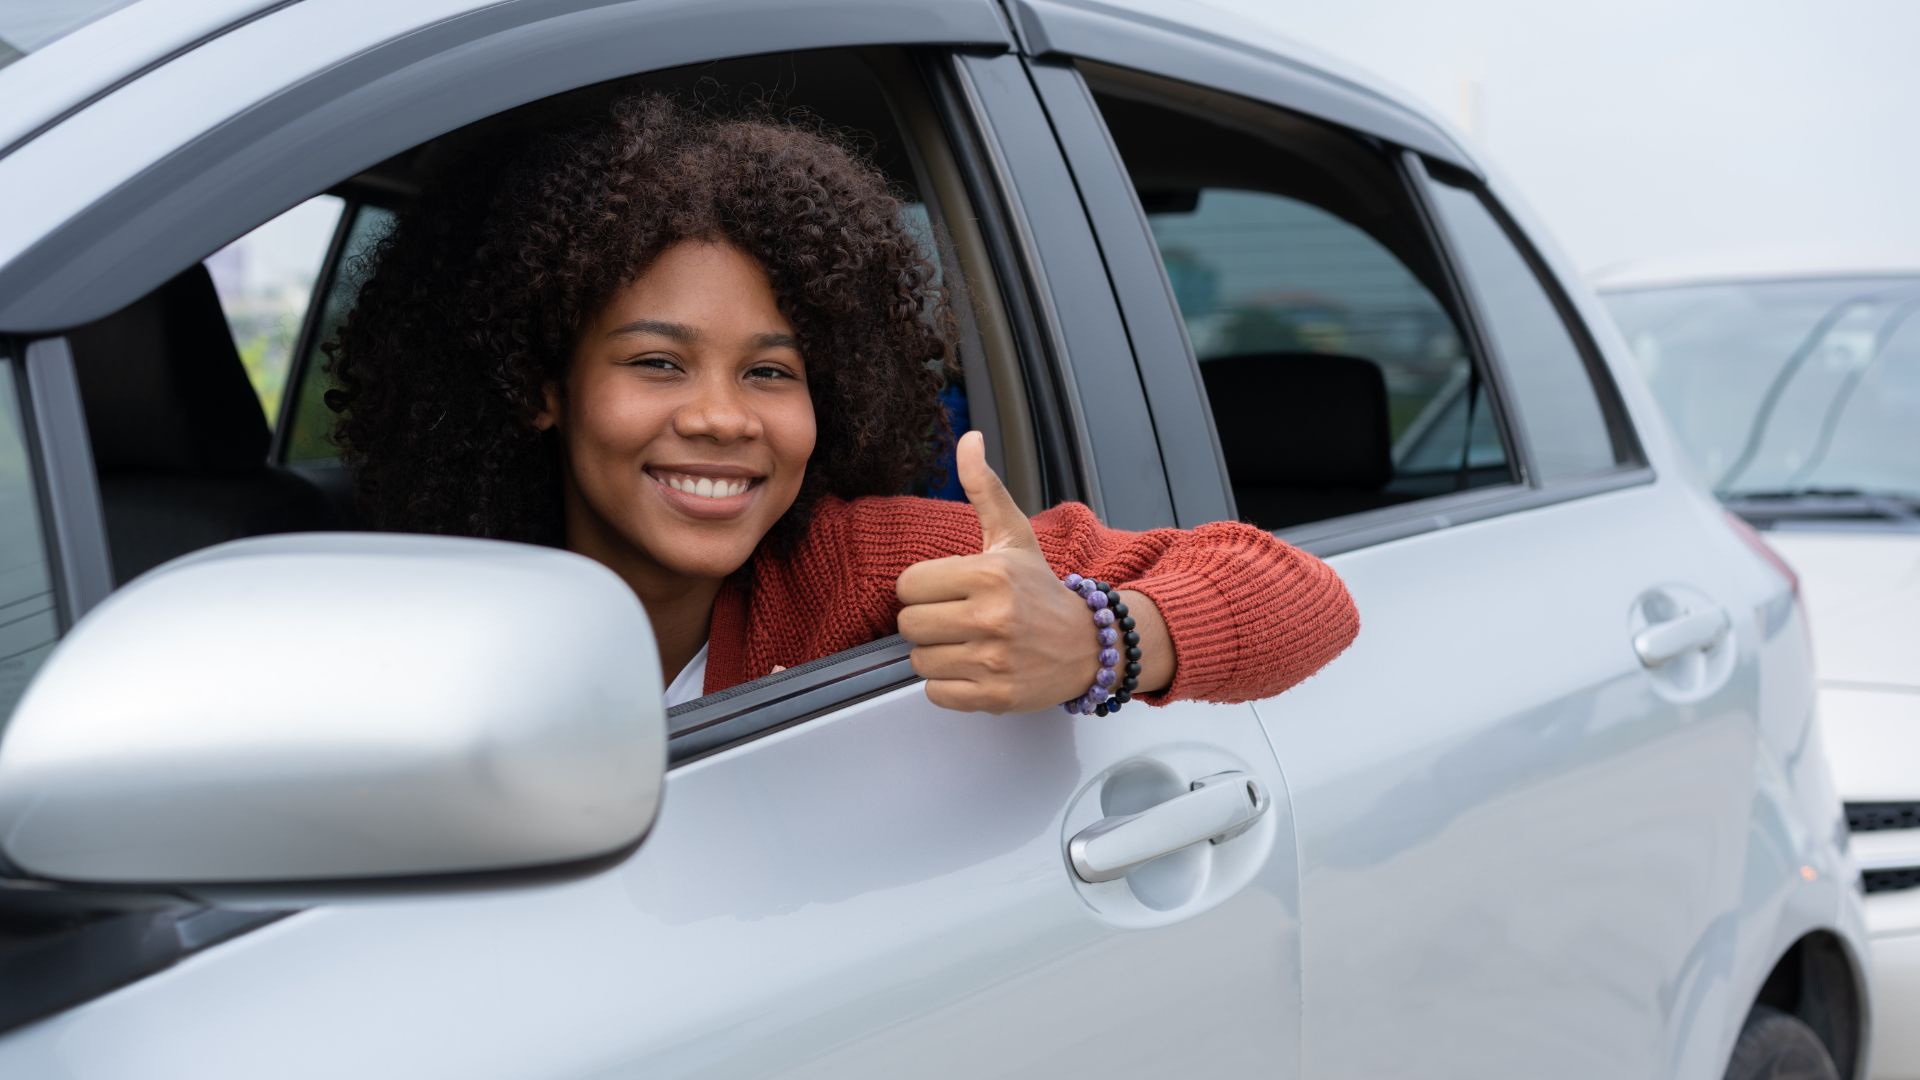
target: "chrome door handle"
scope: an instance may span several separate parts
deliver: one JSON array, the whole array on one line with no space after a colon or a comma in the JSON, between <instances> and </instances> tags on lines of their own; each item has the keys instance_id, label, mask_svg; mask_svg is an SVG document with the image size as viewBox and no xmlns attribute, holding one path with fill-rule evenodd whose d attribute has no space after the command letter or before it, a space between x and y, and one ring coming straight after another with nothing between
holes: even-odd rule
<instances>
[{"instance_id":1,"label":"chrome door handle","mask_svg":"<svg viewBox=\"0 0 1920 1080\"><path fill-rule=\"evenodd\" d=\"M1068 843L1069 856L1074 871L1084 882L1097 883L1119 879L1144 863L1206 841L1221 842L1246 831L1269 809L1271 799L1263 785L1243 772L1226 772L1194 780L1190 791L1134 814L1108 817L1080 831Z\"/></svg>"},{"instance_id":2,"label":"chrome door handle","mask_svg":"<svg viewBox=\"0 0 1920 1080\"><path fill-rule=\"evenodd\" d=\"M1633 646L1643 665L1649 668L1660 666L1690 651L1706 651L1718 644L1730 629L1730 617L1724 608L1713 609L1686 615L1648 627L1634 636Z\"/></svg>"}]
</instances>

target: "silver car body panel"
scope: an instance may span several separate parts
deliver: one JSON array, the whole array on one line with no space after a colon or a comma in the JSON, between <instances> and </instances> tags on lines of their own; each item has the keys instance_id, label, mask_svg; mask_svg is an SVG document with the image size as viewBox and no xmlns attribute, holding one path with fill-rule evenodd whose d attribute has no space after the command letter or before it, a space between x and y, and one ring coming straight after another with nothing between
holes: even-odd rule
<instances>
[{"instance_id":1,"label":"silver car body panel","mask_svg":"<svg viewBox=\"0 0 1920 1080\"><path fill-rule=\"evenodd\" d=\"M197 1077L724 1077L1093 1076L1155 1080L1174 1074L1298 1077L1299 974L1293 845L1282 778L1250 706L1185 705L1071 722L1061 715L961 716L931 706L918 683L670 772L661 814L645 844L621 866L578 883L429 899L327 906L293 916L0 1041L0 1075L43 1078L150 1077L179 1064ZM1168 859L1136 884L1079 885L1063 854L1066 838L1101 817L1098 793L1112 786L1156 802L1193 779L1228 770L1248 771L1276 796L1254 831Z\"/></svg>"},{"instance_id":2,"label":"silver car body panel","mask_svg":"<svg viewBox=\"0 0 1920 1080\"><path fill-rule=\"evenodd\" d=\"M1343 660L1292 693L1258 705L1289 778L1300 845L1307 1076L1719 1076L1747 1007L1781 951L1804 931L1847 924L1853 874L1835 841L1836 812L1816 737L1801 622L1784 583L1719 522L1717 509L1684 486L1654 484L1460 526L1335 557L1367 621L1361 639ZM1685 581L1729 610L1739 657L1725 683L1704 699L1677 706L1632 651L1629 612L1645 589Z\"/></svg>"},{"instance_id":3,"label":"silver car body panel","mask_svg":"<svg viewBox=\"0 0 1920 1080\"><path fill-rule=\"evenodd\" d=\"M92 21L0 69L0 99L8 103L0 118L0 156L82 107L146 71L273 7L282 6L292 0L141 0Z\"/></svg>"}]
</instances>

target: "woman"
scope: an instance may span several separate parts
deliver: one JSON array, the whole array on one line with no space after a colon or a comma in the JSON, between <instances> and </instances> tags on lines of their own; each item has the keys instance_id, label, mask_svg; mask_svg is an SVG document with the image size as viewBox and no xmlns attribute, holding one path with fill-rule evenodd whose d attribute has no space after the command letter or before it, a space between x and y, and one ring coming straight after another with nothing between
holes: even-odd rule
<instances>
[{"instance_id":1,"label":"woman","mask_svg":"<svg viewBox=\"0 0 1920 1080\"><path fill-rule=\"evenodd\" d=\"M467 162L448 171L377 247L357 303L332 350L339 438L374 526L562 545L614 569L647 607L674 704L899 631L915 645L911 660L936 705L1011 713L1058 703L1103 715L1135 698L1243 700L1274 695L1333 659L1357 633L1357 613L1326 565L1244 524L1133 533L1104 529L1083 505L1065 504L1027 521L987 466L977 433L955 446L956 471L972 505L896 495L929 478L934 453L950 438L938 399L953 357L952 311L883 177L829 138L780 123L702 118L656 96L619 100L601 119L537 139L486 169Z\"/></svg>"}]
</instances>

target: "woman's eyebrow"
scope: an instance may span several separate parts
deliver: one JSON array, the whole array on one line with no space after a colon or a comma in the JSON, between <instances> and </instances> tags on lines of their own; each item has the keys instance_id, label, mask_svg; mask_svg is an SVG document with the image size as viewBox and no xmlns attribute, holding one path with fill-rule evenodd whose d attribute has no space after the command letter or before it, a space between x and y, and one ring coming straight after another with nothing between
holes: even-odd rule
<instances>
[{"instance_id":1,"label":"woman's eyebrow","mask_svg":"<svg viewBox=\"0 0 1920 1080\"><path fill-rule=\"evenodd\" d=\"M665 337L684 344L690 344L698 340L700 336L697 330L687 325L650 319L638 319L610 330L606 336L611 337L629 334L652 334Z\"/></svg>"},{"instance_id":2,"label":"woman's eyebrow","mask_svg":"<svg viewBox=\"0 0 1920 1080\"><path fill-rule=\"evenodd\" d=\"M751 341L751 345L755 348L777 348L782 347L791 348L798 351L799 343L793 335L775 332L757 334Z\"/></svg>"},{"instance_id":3,"label":"woman's eyebrow","mask_svg":"<svg viewBox=\"0 0 1920 1080\"><path fill-rule=\"evenodd\" d=\"M683 344L692 344L698 341L702 335L695 328L683 324L643 318L635 320L610 330L606 336L611 337L632 334L651 334L668 338ZM798 351L799 343L793 335L779 332L763 332L750 339L750 347L757 349L786 347Z\"/></svg>"}]
</instances>

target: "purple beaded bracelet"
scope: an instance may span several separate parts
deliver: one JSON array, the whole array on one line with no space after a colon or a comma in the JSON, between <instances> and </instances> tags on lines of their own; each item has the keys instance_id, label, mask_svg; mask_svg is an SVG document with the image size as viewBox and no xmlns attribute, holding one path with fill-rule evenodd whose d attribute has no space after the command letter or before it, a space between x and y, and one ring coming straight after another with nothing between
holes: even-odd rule
<instances>
[{"instance_id":1,"label":"purple beaded bracelet","mask_svg":"<svg viewBox=\"0 0 1920 1080\"><path fill-rule=\"evenodd\" d=\"M1064 710L1073 714L1091 714L1104 717L1132 699L1140 669L1141 652L1135 621L1115 590L1108 583L1070 573L1062 580L1066 587L1080 595L1092 611L1099 647L1099 667L1093 683L1083 695L1062 704Z\"/></svg>"}]
</instances>

